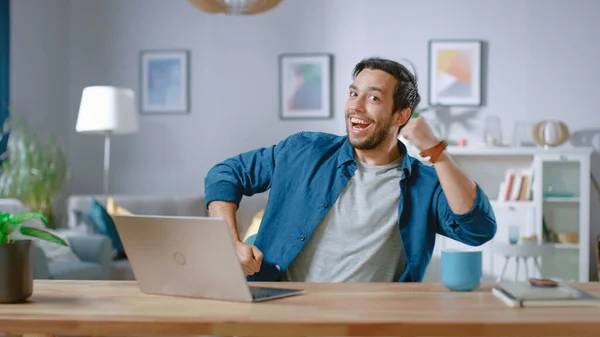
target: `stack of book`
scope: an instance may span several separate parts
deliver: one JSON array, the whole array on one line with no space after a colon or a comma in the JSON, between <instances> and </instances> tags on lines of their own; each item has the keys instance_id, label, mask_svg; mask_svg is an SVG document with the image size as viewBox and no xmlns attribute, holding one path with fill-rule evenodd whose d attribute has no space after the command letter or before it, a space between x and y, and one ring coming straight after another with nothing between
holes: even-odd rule
<instances>
[{"instance_id":1,"label":"stack of book","mask_svg":"<svg viewBox=\"0 0 600 337\"><path fill-rule=\"evenodd\" d=\"M533 173L533 169L509 169L506 173L505 179L500 185L497 201L526 201L532 199Z\"/></svg>"}]
</instances>

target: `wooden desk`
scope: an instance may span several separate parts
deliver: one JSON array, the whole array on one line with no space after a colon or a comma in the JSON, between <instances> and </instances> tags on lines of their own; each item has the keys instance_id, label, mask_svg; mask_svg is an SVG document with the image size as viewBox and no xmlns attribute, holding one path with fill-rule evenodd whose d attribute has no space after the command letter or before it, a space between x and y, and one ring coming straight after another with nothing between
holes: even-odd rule
<instances>
[{"instance_id":1,"label":"wooden desk","mask_svg":"<svg viewBox=\"0 0 600 337\"><path fill-rule=\"evenodd\" d=\"M35 281L34 294L28 303L0 305L0 331L7 333L33 333L51 335L106 336L164 335L287 336L399 336L600 336L600 308L536 308L516 309L507 307L490 293L490 286L482 286L477 292L465 293L450 292L438 284L423 283L417 284L378 283L360 284L301 284L287 283L265 284L293 288L305 287L309 294L260 303L251 304L142 294L134 282L86 281ZM578 286L600 297L600 283L586 283Z\"/></svg>"}]
</instances>

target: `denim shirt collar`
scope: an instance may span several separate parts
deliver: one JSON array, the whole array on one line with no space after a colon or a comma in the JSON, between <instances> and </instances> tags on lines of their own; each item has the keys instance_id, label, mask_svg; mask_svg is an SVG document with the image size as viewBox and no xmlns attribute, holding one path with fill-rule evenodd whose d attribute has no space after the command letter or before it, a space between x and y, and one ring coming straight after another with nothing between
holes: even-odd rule
<instances>
[{"instance_id":1,"label":"denim shirt collar","mask_svg":"<svg viewBox=\"0 0 600 337\"><path fill-rule=\"evenodd\" d=\"M339 152L337 162L337 168L341 167L346 164L351 163L355 164L356 162L354 155L354 148L350 145L347 135L343 144ZM416 159L411 157L408 153L407 149L404 143L398 140L397 144L401 154L402 154L402 169L404 173L404 178L409 179L411 175L412 169L413 164Z\"/></svg>"}]
</instances>

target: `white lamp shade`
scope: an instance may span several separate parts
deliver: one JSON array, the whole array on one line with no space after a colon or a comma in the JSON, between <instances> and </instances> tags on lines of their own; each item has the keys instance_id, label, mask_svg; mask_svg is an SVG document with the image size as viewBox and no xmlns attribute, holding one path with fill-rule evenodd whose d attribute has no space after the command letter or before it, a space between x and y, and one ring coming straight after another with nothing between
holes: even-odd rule
<instances>
[{"instance_id":1,"label":"white lamp shade","mask_svg":"<svg viewBox=\"0 0 600 337\"><path fill-rule=\"evenodd\" d=\"M104 134L108 132L116 134L134 133L138 131L139 125L134 92L132 89L107 86L91 86L84 89L82 94L76 128L76 132Z\"/></svg>"}]
</instances>

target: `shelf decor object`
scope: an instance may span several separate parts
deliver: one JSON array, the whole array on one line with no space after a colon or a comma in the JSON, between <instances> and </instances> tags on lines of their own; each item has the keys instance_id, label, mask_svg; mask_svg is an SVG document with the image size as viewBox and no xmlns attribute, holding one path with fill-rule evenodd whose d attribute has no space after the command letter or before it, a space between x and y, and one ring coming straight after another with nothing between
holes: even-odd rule
<instances>
[{"instance_id":1,"label":"shelf decor object","mask_svg":"<svg viewBox=\"0 0 600 337\"><path fill-rule=\"evenodd\" d=\"M429 45L429 105L434 106L482 106L483 62L483 41L475 40L430 40Z\"/></svg>"},{"instance_id":2,"label":"shelf decor object","mask_svg":"<svg viewBox=\"0 0 600 337\"><path fill-rule=\"evenodd\" d=\"M487 116L485 120L484 135L483 143L492 146L499 146L503 144L502 135L501 120L499 116Z\"/></svg>"},{"instance_id":3,"label":"shelf decor object","mask_svg":"<svg viewBox=\"0 0 600 337\"><path fill-rule=\"evenodd\" d=\"M532 134L534 140L537 144L546 148L550 147L559 146L565 143L569 138L570 134L569 130L567 126L564 122L558 121L543 121L536 123L533 127Z\"/></svg>"},{"instance_id":4,"label":"shelf decor object","mask_svg":"<svg viewBox=\"0 0 600 337\"><path fill-rule=\"evenodd\" d=\"M189 0L192 5L201 10L208 13L215 14L220 13L230 15L249 15L267 12L280 4L283 0Z\"/></svg>"}]
</instances>

